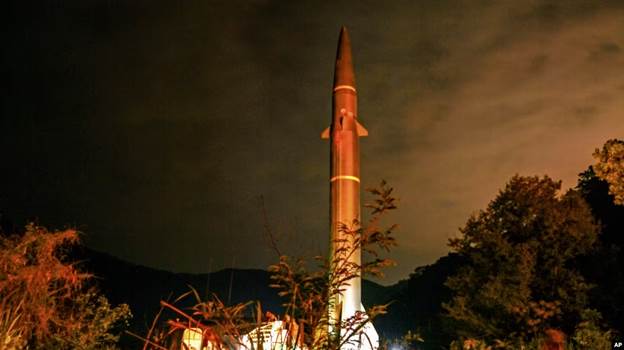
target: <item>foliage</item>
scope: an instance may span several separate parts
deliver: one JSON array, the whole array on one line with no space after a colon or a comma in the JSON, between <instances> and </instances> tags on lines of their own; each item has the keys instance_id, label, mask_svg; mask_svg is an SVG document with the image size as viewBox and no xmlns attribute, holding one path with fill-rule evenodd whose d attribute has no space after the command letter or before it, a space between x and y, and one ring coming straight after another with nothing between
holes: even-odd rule
<instances>
[{"instance_id":1,"label":"foliage","mask_svg":"<svg viewBox=\"0 0 624 350\"><path fill-rule=\"evenodd\" d=\"M338 247L332 258L316 257L317 268L309 270L304 259L295 259L282 255L277 263L269 267L273 287L279 290L279 295L284 298L285 314L280 318L291 345L311 349L338 349L351 342L364 327L376 317L386 312L387 305L378 305L370 307L366 313L359 313L344 321L333 321L327 316L331 301L341 293L351 280L364 274L383 276L382 269L393 264L392 260L381 258L382 251L388 252L396 243L392 234L397 225L384 229L379 228L382 217L395 208L396 199L392 195L393 189L383 183L377 188L367 190L378 197L373 203L366 206L371 209L372 215L367 227L361 227L358 221L341 225L340 229L343 237L336 241ZM279 318L269 313L263 313L259 303L245 303L227 307L214 295L210 301L202 302L195 290L191 291L177 300L190 294L195 295L197 304L186 312L167 302L162 303L163 308L174 311L177 317L181 317L184 321L168 321L169 327L168 335L190 328L198 329L215 344L227 346L234 344L243 345L241 339L254 328ZM151 330L145 339L146 348L163 349L168 341L155 336ZM359 264L354 263L348 258L360 249L370 257L369 261ZM336 331L332 333L327 331L330 327Z\"/></svg>"},{"instance_id":2,"label":"foliage","mask_svg":"<svg viewBox=\"0 0 624 350\"><path fill-rule=\"evenodd\" d=\"M240 340L245 331L249 331L256 326L260 325L263 320L260 302L253 302L241 303L230 306L225 305L214 293L209 300L203 300L194 288L189 286L190 291L180 296L172 302L161 301L161 310L156 316L148 333L145 338L129 333L145 342L143 349L160 349L179 348L180 334L186 330L201 332L202 337L225 349L242 345ZM177 318L166 320L167 331L157 327L164 310L172 311ZM174 305L187 297L194 297L195 305L185 311ZM255 313L255 317L251 317Z\"/></svg>"},{"instance_id":3,"label":"foliage","mask_svg":"<svg viewBox=\"0 0 624 350\"><path fill-rule=\"evenodd\" d=\"M559 328L571 333L587 303L587 293L590 287L579 273L570 266L570 262L577 257L590 251L596 239L598 228L586 203L577 192L571 190L563 195L558 194L561 184L548 178L514 176L487 208L472 216L461 230L462 236L449 241L449 247L467 259L467 265L461 268L457 274L449 278L446 283L454 293L452 300L443 306L457 331L458 336L465 339L479 339L498 348L511 348L521 346L538 337L548 328Z\"/></svg>"},{"instance_id":4,"label":"foliage","mask_svg":"<svg viewBox=\"0 0 624 350\"><path fill-rule=\"evenodd\" d=\"M127 305L111 309L106 299L86 287L85 282L92 276L81 272L72 264L65 262L61 253L62 249L78 243L78 233L74 230L48 232L45 228L29 223L23 235L6 238L0 237L0 329L0 349L41 348L70 349L101 349L113 344L118 338L111 333L113 326L120 322L123 323L130 315Z\"/></svg>"},{"instance_id":5,"label":"foliage","mask_svg":"<svg viewBox=\"0 0 624 350\"><path fill-rule=\"evenodd\" d=\"M282 256L279 263L270 266L269 270L272 274L273 286L280 290L279 295L286 298L286 314L303 325L304 344L310 348L336 348L353 337L372 319L386 312L386 305L373 306L364 314L358 314L341 324L327 317L327 311L333 299L341 293L353 278L366 274L383 277L383 269L394 264L391 260L379 257L382 250L388 252L397 243L392 235L397 226L393 225L386 229L380 229L380 221L389 211L396 208L395 199L392 195L392 189L382 182L378 188L372 188L367 190L377 197L373 203L365 205L371 209L372 216L367 226L362 228L357 220L350 224L342 223L340 227L341 238L335 240L337 248L330 262L324 257L316 257L320 267L313 271L307 271L305 262L300 259L292 263L287 256ZM360 250L373 258L361 264L354 263L350 258ZM333 335L318 330L333 329L337 332ZM335 336L343 329L342 340L335 340Z\"/></svg>"},{"instance_id":6,"label":"foliage","mask_svg":"<svg viewBox=\"0 0 624 350\"><path fill-rule=\"evenodd\" d=\"M597 310L587 309L581 313L581 322L576 327L571 340L578 350L603 350L611 349L612 343L611 339L612 337L610 331L604 331L601 326L600 328L601 316Z\"/></svg>"},{"instance_id":7,"label":"foliage","mask_svg":"<svg viewBox=\"0 0 624 350\"><path fill-rule=\"evenodd\" d=\"M419 331L411 331L411 330L406 333L399 339L395 339L389 342L387 339L383 339L380 343L379 350L387 349L408 349L419 348L418 345L424 342L424 340Z\"/></svg>"},{"instance_id":8,"label":"foliage","mask_svg":"<svg viewBox=\"0 0 624 350\"><path fill-rule=\"evenodd\" d=\"M24 348L26 344L25 337L25 327L21 326L20 322L21 322L23 311L22 312L23 301L21 301L16 305L11 305L7 300L3 299L0 305L0 350L8 350Z\"/></svg>"},{"instance_id":9,"label":"foliage","mask_svg":"<svg viewBox=\"0 0 624 350\"><path fill-rule=\"evenodd\" d=\"M586 309L581 313L582 321L578 324L572 337L567 342L565 336L561 331L554 329L547 329L539 336L521 344L505 343L499 340L494 343L494 345L489 345L484 341L471 338L465 339L462 341L452 341L450 348L452 350L491 350L496 347L506 346L514 349L533 350L558 349L565 350L608 350L612 348L611 335L610 331L604 331L597 325L600 321L600 314L594 310Z\"/></svg>"},{"instance_id":10,"label":"foliage","mask_svg":"<svg viewBox=\"0 0 624 350\"><path fill-rule=\"evenodd\" d=\"M383 276L383 269L394 264L391 260L379 257L382 250L388 252L397 243L392 235L396 225L380 230L380 221L389 211L396 208L395 199L392 195L393 190L382 181L379 187L367 190L377 197L374 202L366 205L371 211L372 216L367 226L363 227L355 220L351 223L341 223L339 230L342 237L335 239L336 248L329 261L321 256L316 259L321 263L316 271L308 271L300 261L294 264L295 269L291 269L288 257L282 256L279 263L270 267L274 283L272 286L280 290L280 296L286 297L286 314L302 325L303 341L306 347L330 349L337 348L351 341L366 324L376 317L386 312L387 304L370 307L366 314L359 313L341 322L328 317L328 310L332 304L354 278L360 277L364 274L370 274L379 277ZM350 257L361 251L373 259L361 264L355 263ZM324 331L327 329L333 330L334 334Z\"/></svg>"},{"instance_id":11,"label":"foliage","mask_svg":"<svg viewBox=\"0 0 624 350\"><path fill-rule=\"evenodd\" d=\"M491 350L493 347L489 346L483 341L471 338L460 341L456 340L451 343L450 348L452 350Z\"/></svg>"},{"instance_id":12,"label":"foliage","mask_svg":"<svg viewBox=\"0 0 624 350\"><path fill-rule=\"evenodd\" d=\"M620 219L624 216L624 206L615 204L615 197L609 193L609 184L604 180L597 176L592 165L588 169L580 173L576 189L588 203L596 220L599 222L601 231L599 237L599 241L605 246L609 245L624 246L624 236L620 234L624 227L624 221Z\"/></svg>"},{"instance_id":13,"label":"foliage","mask_svg":"<svg viewBox=\"0 0 624 350\"><path fill-rule=\"evenodd\" d=\"M624 205L624 141L615 139L610 139L603 145L602 149L596 149L593 154L593 157L598 161L594 166L594 171L598 177L606 181L609 185L609 193L614 196L614 202L620 205Z\"/></svg>"},{"instance_id":14,"label":"foliage","mask_svg":"<svg viewBox=\"0 0 624 350\"><path fill-rule=\"evenodd\" d=\"M597 177L591 166L579 175L578 189L590 206L595 217L600 223L599 243L597 249L580 263L581 270L590 282L596 285L592 290L590 294L591 307L599 310L608 325L615 330L622 330L624 326L624 306L621 302L624 298L624 271L621 267L624 262L624 237L622 233L624 229L624 206L614 204L614 198L609 192L609 186L607 182Z\"/></svg>"},{"instance_id":15,"label":"foliage","mask_svg":"<svg viewBox=\"0 0 624 350\"><path fill-rule=\"evenodd\" d=\"M77 295L71 310L65 314L73 325L71 332L63 333L58 332L51 334L49 338L42 344L38 344L35 348L46 349L67 349L77 350L116 349L115 345L119 340L119 330L128 326L128 321L131 315L128 305L124 304L112 308L107 299L103 296L98 294L93 291L88 291ZM113 329L117 332L112 333Z\"/></svg>"}]
</instances>

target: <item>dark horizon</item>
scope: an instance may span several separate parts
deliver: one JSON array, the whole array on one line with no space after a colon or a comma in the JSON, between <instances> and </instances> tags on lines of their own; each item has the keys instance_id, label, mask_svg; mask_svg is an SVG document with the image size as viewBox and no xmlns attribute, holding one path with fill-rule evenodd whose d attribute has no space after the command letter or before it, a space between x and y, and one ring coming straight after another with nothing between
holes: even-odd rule
<instances>
[{"instance_id":1,"label":"dark horizon","mask_svg":"<svg viewBox=\"0 0 624 350\"><path fill-rule=\"evenodd\" d=\"M399 262L380 283L388 285L408 276L416 267L432 263L447 252L446 240L455 236L471 214L485 207L512 175L546 175L562 180L564 189L576 186L577 175L593 163L591 153L609 138L623 138L624 82L624 4L617 1L537 1L529 3L409 2L340 1L335 3L256 1L170 3L158 1L119 2L103 1L71 1L37 6L15 1L5 6L8 17L2 73L7 82L0 121L4 187L0 190L0 213L22 227L30 217L51 228L74 226L85 232L86 245L134 263L175 272L204 272L230 267L265 268L277 258L263 238L262 201L285 254L311 256L328 252L329 148L319 135L331 122L331 89L338 31L342 25L349 27L357 79L360 119L371 135L361 141L362 188L387 180L400 199L399 208L386 222L399 224L397 250L389 255Z\"/></svg>"}]
</instances>

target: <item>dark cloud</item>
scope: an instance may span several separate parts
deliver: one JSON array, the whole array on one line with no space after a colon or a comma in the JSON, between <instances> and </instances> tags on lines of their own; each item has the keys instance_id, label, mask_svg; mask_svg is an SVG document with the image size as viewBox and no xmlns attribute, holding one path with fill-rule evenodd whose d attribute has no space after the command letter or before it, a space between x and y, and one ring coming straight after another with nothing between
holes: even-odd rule
<instances>
[{"instance_id":1,"label":"dark cloud","mask_svg":"<svg viewBox=\"0 0 624 350\"><path fill-rule=\"evenodd\" d=\"M611 42L607 42L601 44L596 47L592 48L589 53L588 58L589 61L597 62L601 62L609 59L613 56L619 54L621 50L620 46L615 43Z\"/></svg>"},{"instance_id":2,"label":"dark cloud","mask_svg":"<svg viewBox=\"0 0 624 350\"><path fill-rule=\"evenodd\" d=\"M330 121L331 85L338 27L348 25L353 41L362 122L371 133L362 143L363 177L366 187L387 178L401 198L400 211L388 219L401 225L397 255L400 265L389 274L389 282L405 276L417 265L429 263L447 251L446 242L473 212L485 206L512 174L548 174L573 187L577 173L591 163L591 151L607 139L622 136L621 103L624 32L620 2L571 1L489 2L459 1L392 2L354 1L321 2L225 1L171 3L157 2L75 1L33 8L19 2L8 6L10 21L2 73L9 81L2 102L2 148L8 151L3 162L9 166L0 197L0 209L19 221L37 215L42 223L53 225L77 224L87 232L88 244L136 262L179 271L202 271L231 265L264 267L275 259L262 237L263 221L258 198L262 194L271 224L277 228L286 253L311 255L327 252L328 144L318 137Z\"/></svg>"},{"instance_id":3,"label":"dark cloud","mask_svg":"<svg viewBox=\"0 0 624 350\"><path fill-rule=\"evenodd\" d=\"M621 52L621 50L620 46L614 43L604 43L600 46L600 50L606 53L614 54L617 53Z\"/></svg>"}]
</instances>

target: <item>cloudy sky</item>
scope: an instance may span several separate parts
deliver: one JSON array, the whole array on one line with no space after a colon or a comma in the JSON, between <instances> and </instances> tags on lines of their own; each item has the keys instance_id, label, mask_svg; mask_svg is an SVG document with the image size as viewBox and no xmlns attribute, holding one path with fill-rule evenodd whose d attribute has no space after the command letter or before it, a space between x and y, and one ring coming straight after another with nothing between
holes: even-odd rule
<instances>
[{"instance_id":1,"label":"cloudy sky","mask_svg":"<svg viewBox=\"0 0 624 350\"><path fill-rule=\"evenodd\" d=\"M418 265L431 263L448 252L446 243L471 214L485 206L512 175L547 175L562 180L564 189L575 185L577 174L592 163L591 152L609 138L624 138L624 4L620 1L347 1L78 1L52 2L29 9L23 1L5 6L10 19L3 40L2 77L6 77L2 97L0 132L3 165L0 207L3 217L20 225L32 218L49 227L77 226L84 232L87 245L133 262L174 271L203 272L230 266L263 268L276 259L263 237L262 201L282 249L293 256L325 253L328 239L328 203L329 145L318 136L330 121L332 75L339 27L346 24L352 37L361 121L371 135L362 141L362 176L365 187L385 179L396 189L401 208L387 220L399 224L399 246L394 254L399 264L383 283L405 278Z\"/></svg>"}]
</instances>

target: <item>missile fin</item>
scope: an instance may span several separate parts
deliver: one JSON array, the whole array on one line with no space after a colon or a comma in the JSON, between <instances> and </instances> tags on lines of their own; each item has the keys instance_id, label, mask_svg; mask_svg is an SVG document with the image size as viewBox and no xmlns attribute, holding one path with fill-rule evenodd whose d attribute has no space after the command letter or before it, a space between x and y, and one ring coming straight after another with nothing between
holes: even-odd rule
<instances>
[{"instance_id":1,"label":"missile fin","mask_svg":"<svg viewBox=\"0 0 624 350\"><path fill-rule=\"evenodd\" d=\"M321 138L324 139L329 139L330 137L330 127L327 127L321 134Z\"/></svg>"},{"instance_id":2,"label":"missile fin","mask_svg":"<svg viewBox=\"0 0 624 350\"><path fill-rule=\"evenodd\" d=\"M356 120L356 125L357 135L363 137L368 136L368 132L366 128L363 126Z\"/></svg>"}]
</instances>

